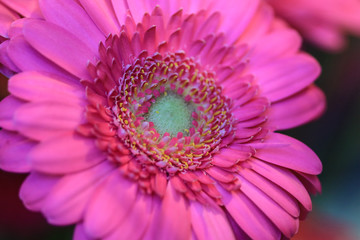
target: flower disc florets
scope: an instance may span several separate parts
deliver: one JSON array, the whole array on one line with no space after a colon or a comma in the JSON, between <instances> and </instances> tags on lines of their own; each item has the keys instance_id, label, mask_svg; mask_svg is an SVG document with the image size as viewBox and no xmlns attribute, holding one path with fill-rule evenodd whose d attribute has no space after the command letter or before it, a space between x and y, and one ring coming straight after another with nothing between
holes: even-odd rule
<instances>
[{"instance_id":1,"label":"flower disc florets","mask_svg":"<svg viewBox=\"0 0 360 240\"><path fill-rule=\"evenodd\" d=\"M113 123L118 126L118 136L131 151L135 155L141 155L144 164L152 163L170 173L207 167L211 161L211 155L223 137L227 136L232 130L231 122L232 118L229 112L230 101L221 95L221 88L216 86L214 80L214 73L202 70L200 66L192 59L186 58L182 51L162 57L159 53L149 57L138 57L133 64L126 67L124 74L119 80L119 85L110 94L110 100L113 104L112 110L119 120ZM162 135L149 119L149 111L159 98L173 94L172 98L182 97L187 104L188 110L191 110L191 128L178 132L175 136L167 131Z\"/></svg>"}]
</instances>

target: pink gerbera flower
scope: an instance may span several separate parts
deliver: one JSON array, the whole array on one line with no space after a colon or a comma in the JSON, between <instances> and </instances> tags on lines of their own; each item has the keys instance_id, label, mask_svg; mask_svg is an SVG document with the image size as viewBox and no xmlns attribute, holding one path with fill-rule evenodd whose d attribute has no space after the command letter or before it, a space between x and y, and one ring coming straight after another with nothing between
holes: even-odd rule
<instances>
[{"instance_id":1,"label":"pink gerbera flower","mask_svg":"<svg viewBox=\"0 0 360 240\"><path fill-rule=\"evenodd\" d=\"M327 50L334 51L340 51L346 44L345 34L350 33L360 36L360 0L267 0L274 8L276 13L288 21L293 26L298 29L303 36L308 40L321 47Z\"/></svg>"},{"instance_id":2,"label":"pink gerbera flower","mask_svg":"<svg viewBox=\"0 0 360 240\"><path fill-rule=\"evenodd\" d=\"M20 72L9 80L10 95L0 103L1 148L0 161L2 169L15 172L31 172L20 191L20 196L29 209L42 212L51 224L77 224L74 239L233 239L238 238L271 239L290 238L297 232L300 220L311 210L311 200L308 193L321 191L317 176L322 170L321 160L306 146L297 140L273 131L294 127L318 117L324 109L324 95L312 82L319 75L320 67L312 57L299 51L301 41L298 34L273 17L272 9L259 0L224 1L199 1L41 0L40 5L44 20L27 18L16 25L6 50L1 53L7 56Z\"/></svg>"},{"instance_id":3,"label":"pink gerbera flower","mask_svg":"<svg viewBox=\"0 0 360 240\"><path fill-rule=\"evenodd\" d=\"M41 15L37 0L0 0L0 48L6 48L6 43L2 44L9 36L9 29L11 24L16 20L22 17L22 16L27 17L41 17ZM5 67L0 63L0 73L9 76L13 73L10 69ZM0 62L4 62L8 62L7 59L3 59L3 56L1 56Z\"/></svg>"}]
</instances>

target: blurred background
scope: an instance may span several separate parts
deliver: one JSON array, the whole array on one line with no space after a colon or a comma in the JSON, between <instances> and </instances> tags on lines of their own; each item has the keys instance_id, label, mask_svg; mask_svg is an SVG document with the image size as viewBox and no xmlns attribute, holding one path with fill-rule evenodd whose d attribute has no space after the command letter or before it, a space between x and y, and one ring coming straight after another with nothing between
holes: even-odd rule
<instances>
[{"instance_id":1,"label":"blurred background","mask_svg":"<svg viewBox=\"0 0 360 240\"><path fill-rule=\"evenodd\" d=\"M313 210L305 221L300 222L300 230L294 239L299 240L351 240L360 239L360 96L360 39L352 38L346 50L338 54L328 54L305 44L304 49L317 58L323 68L323 72L317 83L326 94L328 103L327 111L320 119L304 126L283 132L304 142L318 154L323 163L324 169L320 177L323 188L322 194L313 197ZM41 214L31 212L25 209L18 197L19 188L26 175L13 174L0 171L0 240L71 240L73 227L57 227L49 225ZM7 95L6 79L0 78L0 99Z\"/></svg>"}]
</instances>

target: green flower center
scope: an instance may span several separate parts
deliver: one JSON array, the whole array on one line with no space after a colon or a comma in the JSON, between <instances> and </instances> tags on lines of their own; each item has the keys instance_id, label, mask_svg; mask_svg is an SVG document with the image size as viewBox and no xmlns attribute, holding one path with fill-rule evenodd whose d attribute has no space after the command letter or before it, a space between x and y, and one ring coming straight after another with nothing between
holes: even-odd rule
<instances>
[{"instance_id":1,"label":"green flower center","mask_svg":"<svg viewBox=\"0 0 360 240\"><path fill-rule=\"evenodd\" d=\"M162 135L167 132L172 136L176 136L178 132L186 133L192 127L191 120L192 119L191 114L193 110L192 106L184 101L183 97L172 93L168 94L164 94L156 99L156 102L152 104L149 110L148 116L146 120L149 122L153 122L156 130Z\"/></svg>"}]
</instances>

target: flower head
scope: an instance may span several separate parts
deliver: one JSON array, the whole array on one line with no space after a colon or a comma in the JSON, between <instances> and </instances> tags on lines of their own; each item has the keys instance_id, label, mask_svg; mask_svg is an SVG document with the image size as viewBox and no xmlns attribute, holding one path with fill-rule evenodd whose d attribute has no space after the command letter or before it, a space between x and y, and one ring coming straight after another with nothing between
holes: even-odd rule
<instances>
[{"instance_id":1,"label":"flower head","mask_svg":"<svg viewBox=\"0 0 360 240\"><path fill-rule=\"evenodd\" d=\"M248 236L255 239L277 239L283 236L289 238L297 232L299 220L312 208L309 192L321 191L317 176L322 170L321 162L311 150L299 141L273 131L294 127L314 119L324 110L324 96L312 83L321 70L313 58L299 51L300 41L298 34L273 17L272 9L260 1L249 0L220 2L216 1L103 1L41 0L40 5L44 19L26 19L15 36L10 39L6 53L20 72L9 80L10 96L0 103L1 148L0 161L1 169L17 172L31 172L19 194L29 209L41 211L52 224L77 224L74 239L191 239L231 239Z\"/></svg>"},{"instance_id":2,"label":"flower head","mask_svg":"<svg viewBox=\"0 0 360 240\"><path fill-rule=\"evenodd\" d=\"M319 0L315 1L309 0L267 0L274 8L276 13L287 21L301 33L306 39L323 48L324 49L332 51L338 51L345 47L346 42L345 35L348 33L354 34L360 37L360 2L357 0Z\"/></svg>"}]
</instances>

